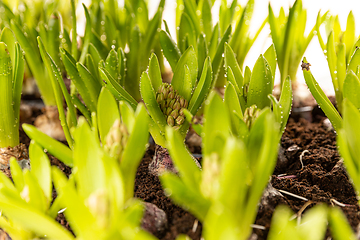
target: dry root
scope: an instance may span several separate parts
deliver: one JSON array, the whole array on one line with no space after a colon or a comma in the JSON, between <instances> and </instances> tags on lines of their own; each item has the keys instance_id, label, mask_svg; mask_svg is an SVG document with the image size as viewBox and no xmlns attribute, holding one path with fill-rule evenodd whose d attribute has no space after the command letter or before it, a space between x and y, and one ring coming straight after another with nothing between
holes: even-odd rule
<instances>
[{"instance_id":1,"label":"dry root","mask_svg":"<svg viewBox=\"0 0 360 240\"><path fill-rule=\"evenodd\" d=\"M37 118L34 123L35 126L41 131L51 137L60 141L66 141L65 135L62 128L61 123L59 119L59 114L56 106L46 106L43 110L44 114L37 117Z\"/></svg>"},{"instance_id":2,"label":"dry root","mask_svg":"<svg viewBox=\"0 0 360 240\"><path fill-rule=\"evenodd\" d=\"M8 168L10 159L12 157L16 158L19 161L24 160L29 158L28 153L28 151L25 145L25 144L20 143L20 144L14 147L10 147L0 148L0 169L4 169Z\"/></svg>"}]
</instances>

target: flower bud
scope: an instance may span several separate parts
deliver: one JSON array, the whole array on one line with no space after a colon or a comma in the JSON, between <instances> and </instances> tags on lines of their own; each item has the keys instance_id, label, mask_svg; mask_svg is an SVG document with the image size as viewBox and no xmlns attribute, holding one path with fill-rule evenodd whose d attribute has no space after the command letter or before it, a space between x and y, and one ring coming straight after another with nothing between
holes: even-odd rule
<instances>
[{"instance_id":1,"label":"flower bud","mask_svg":"<svg viewBox=\"0 0 360 240\"><path fill-rule=\"evenodd\" d=\"M164 94L162 93L158 93L157 95L157 99L156 99L158 103L164 100Z\"/></svg>"},{"instance_id":2,"label":"flower bud","mask_svg":"<svg viewBox=\"0 0 360 240\"><path fill-rule=\"evenodd\" d=\"M168 125L172 127L174 126L175 122L173 117L172 116L168 116L167 121Z\"/></svg>"},{"instance_id":3,"label":"flower bud","mask_svg":"<svg viewBox=\"0 0 360 240\"><path fill-rule=\"evenodd\" d=\"M175 102L173 106L172 107L173 109L180 110L181 108L181 107L179 102Z\"/></svg>"},{"instance_id":4,"label":"flower bud","mask_svg":"<svg viewBox=\"0 0 360 240\"><path fill-rule=\"evenodd\" d=\"M188 105L188 101L184 98L178 94L178 91L174 89L171 85L167 83L163 83L159 88L157 93L156 95L156 99L159 105L162 112L165 116L166 120L168 124L169 125L175 128L179 128L180 126L179 125L183 124L184 120L185 120L184 116L183 111L182 109L187 108Z\"/></svg>"},{"instance_id":5,"label":"flower bud","mask_svg":"<svg viewBox=\"0 0 360 240\"><path fill-rule=\"evenodd\" d=\"M172 111L170 115L171 116L175 119L179 116L179 113L177 109L176 109Z\"/></svg>"},{"instance_id":6,"label":"flower bud","mask_svg":"<svg viewBox=\"0 0 360 240\"><path fill-rule=\"evenodd\" d=\"M188 102L185 98L181 98L180 101L181 105L183 108L187 108L188 106Z\"/></svg>"},{"instance_id":7,"label":"flower bud","mask_svg":"<svg viewBox=\"0 0 360 240\"><path fill-rule=\"evenodd\" d=\"M177 117L176 120L177 125L181 125L184 121L185 120L184 116L181 116L181 115Z\"/></svg>"},{"instance_id":8,"label":"flower bud","mask_svg":"<svg viewBox=\"0 0 360 240\"><path fill-rule=\"evenodd\" d=\"M104 149L111 157L115 157L119 159L121 162L121 156L124 149L126 145L128 139L128 135L129 135L125 125L121 124L120 119L116 119L112 127L110 129L105 139Z\"/></svg>"},{"instance_id":9,"label":"flower bud","mask_svg":"<svg viewBox=\"0 0 360 240\"><path fill-rule=\"evenodd\" d=\"M174 99L175 95L175 93L176 92L172 91L168 94L168 98L173 99Z\"/></svg>"},{"instance_id":10,"label":"flower bud","mask_svg":"<svg viewBox=\"0 0 360 240\"><path fill-rule=\"evenodd\" d=\"M171 114L170 113L172 112L172 110L169 106L166 110L166 114L167 116Z\"/></svg>"},{"instance_id":11,"label":"flower bud","mask_svg":"<svg viewBox=\"0 0 360 240\"><path fill-rule=\"evenodd\" d=\"M170 102L168 107L173 108L174 104L176 100L177 99L172 99Z\"/></svg>"},{"instance_id":12,"label":"flower bud","mask_svg":"<svg viewBox=\"0 0 360 240\"><path fill-rule=\"evenodd\" d=\"M99 189L94 192L90 194L90 195L86 200L86 204L93 215L96 216L97 223L102 227L104 228L108 225L108 221L110 213L110 209L109 206L110 204L108 196L105 190Z\"/></svg>"},{"instance_id":13,"label":"flower bud","mask_svg":"<svg viewBox=\"0 0 360 240\"><path fill-rule=\"evenodd\" d=\"M164 99L167 99L168 97L169 92L168 89L166 89L163 91Z\"/></svg>"},{"instance_id":14,"label":"flower bud","mask_svg":"<svg viewBox=\"0 0 360 240\"><path fill-rule=\"evenodd\" d=\"M258 116L260 112L260 108L259 110L256 105L253 105L245 109L243 120L246 124L249 129L250 129L253 124Z\"/></svg>"}]
</instances>

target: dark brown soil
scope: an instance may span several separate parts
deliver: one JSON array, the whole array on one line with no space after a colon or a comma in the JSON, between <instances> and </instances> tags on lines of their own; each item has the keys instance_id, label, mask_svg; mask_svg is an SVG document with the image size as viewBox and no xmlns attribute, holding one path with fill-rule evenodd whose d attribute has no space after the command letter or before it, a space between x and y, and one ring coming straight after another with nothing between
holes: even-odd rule
<instances>
[{"instance_id":1,"label":"dark brown soil","mask_svg":"<svg viewBox=\"0 0 360 240\"><path fill-rule=\"evenodd\" d=\"M197 221L195 217L181 208L172 203L171 199L165 196L164 192L158 177L149 174L148 166L152 159L155 148L153 144L148 150L145 155L139 167L136 175L135 186L135 197L140 198L146 202L149 202L154 204L158 207L166 212L169 225L167 229L163 232L156 233L155 235L157 238L166 240L175 239L178 234L185 233L193 239L200 239L201 233L202 228L200 222L194 232L193 228L195 221Z\"/></svg>"},{"instance_id":2,"label":"dark brown soil","mask_svg":"<svg viewBox=\"0 0 360 240\"><path fill-rule=\"evenodd\" d=\"M311 123L301 118L297 123L292 119L290 119L281 141L281 145L283 149L284 156L278 156L284 160L279 160L271 180L272 186L276 189L286 191L308 199L307 201L296 198L283 193L284 198L274 199L272 203L264 209L260 209L255 223L266 227L266 230L255 230L259 237L258 239L266 239L272 214L275 208L279 203L288 205L295 213L301 212L305 208L304 212L317 204L324 203L330 206L337 205L336 201L345 205L342 209L345 213L352 227L355 232L360 222L360 211L355 192L348 178L339 156L336 146L336 135L332 130L328 131L326 126L322 123ZM302 159L303 166L300 161L300 155Z\"/></svg>"}]
</instances>

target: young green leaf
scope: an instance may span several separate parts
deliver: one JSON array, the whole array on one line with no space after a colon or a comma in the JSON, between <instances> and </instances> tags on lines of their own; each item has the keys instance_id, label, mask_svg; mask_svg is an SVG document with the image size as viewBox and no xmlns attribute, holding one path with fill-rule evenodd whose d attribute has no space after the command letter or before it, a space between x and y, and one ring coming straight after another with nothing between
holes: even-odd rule
<instances>
[{"instance_id":1,"label":"young green leaf","mask_svg":"<svg viewBox=\"0 0 360 240\"><path fill-rule=\"evenodd\" d=\"M0 131L2 135L0 138L0 147L14 147L19 144L19 136L18 129L16 129L15 119L15 115L12 103L13 103L13 88L12 63L7 48L6 44L4 42L0 42L0 88L1 92L0 97L0 107L1 105L0 114ZM19 121L17 118L17 122Z\"/></svg>"},{"instance_id":2,"label":"young green leaf","mask_svg":"<svg viewBox=\"0 0 360 240\"><path fill-rule=\"evenodd\" d=\"M220 82L217 82L218 77L221 67L223 64L223 57L225 42L228 42L230 38L231 30L231 26L229 26L225 32L217 48L214 58L210 58L212 59L212 68L214 75L214 84L216 84L216 86L221 86L222 88L224 84Z\"/></svg>"},{"instance_id":3,"label":"young green leaf","mask_svg":"<svg viewBox=\"0 0 360 240\"><path fill-rule=\"evenodd\" d=\"M25 36L25 34L21 28L16 22L12 20L11 23L11 28L15 35L17 40L20 44L25 53L25 57L31 71L35 78L44 103L48 106L52 105L56 105L56 102L53 88L51 83L46 76L46 72L39 53L36 49L37 47L29 37Z\"/></svg>"},{"instance_id":4,"label":"young green leaf","mask_svg":"<svg viewBox=\"0 0 360 240\"><path fill-rule=\"evenodd\" d=\"M187 65L189 72L191 83L191 87L190 92L192 91L192 87L196 85L196 81L198 73L198 65L196 53L193 47L189 47L182 55L177 64L175 69L173 78L171 84L174 88L174 89L178 90L180 95L184 96L182 95L183 85L183 81L185 77L185 72L184 65ZM189 91L188 87L184 89L184 93L186 93ZM186 99L189 100L191 99Z\"/></svg>"},{"instance_id":5,"label":"young green leaf","mask_svg":"<svg viewBox=\"0 0 360 240\"><path fill-rule=\"evenodd\" d=\"M148 69L148 74L150 78L152 85L155 91L157 91L162 83L162 80L161 73L157 56L153 53L151 56Z\"/></svg>"},{"instance_id":6,"label":"young green leaf","mask_svg":"<svg viewBox=\"0 0 360 240\"><path fill-rule=\"evenodd\" d=\"M231 121L231 129L233 133L237 136L240 136L241 126L241 121L240 123L238 117L243 118L243 115L240 102L237 94L235 88L232 83L229 82L225 88L224 101L229 112L229 114Z\"/></svg>"},{"instance_id":7,"label":"young green leaf","mask_svg":"<svg viewBox=\"0 0 360 240\"><path fill-rule=\"evenodd\" d=\"M270 101L267 96L272 93L273 86L272 85L273 80L272 77L272 73L268 63L266 59L261 55L260 56L254 66L249 85L247 100L247 108L255 104L257 108L262 109L270 105Z\"/></svg>"},{"instance_id":8,"label":"young green leaf","mask_svg":"<svg viewBox=\"0 0 360 240\"><path fill-rule=\"evenodd\" d=\"M58 239L71 240L75 239L70 232L66 230L59 224L53 219L41 213L37 210L29 207L29 205L25 201L21 204L18 204L10 198L1 198L0 202L3 211L6 216L11 219L16 219L17 223L23 226L27 229L31 229L35 233L41 236L46 235L48 239ZM31 219L31 221L28 220Z\"/></svg>"},{"instance_id":9,"label":"young green leaf","mask_svg":"<svg viewBox=\"0 0 360 240\"><path fill-rule=\"evenodd\" d=\"M343 98L347 98L356 108L360 109L360 97L358 93L359 93L360 89L360 82L358 78L351 69L350 71L347 72L344 82L343 87Z\"/></svg>"},{"instance_id":10,"label":"young green leaf","mask_svg":"<svg viewBox=\"0 0 360 240\"><path fill-rule=\"evenodd\" d=\"M119 77L120 77L118 74L119 70L119 66L117 52L113 49L111 49L105 61L105 68L113 78L114 79L120 84Z\"/></svg>"},{"instance_id":11,"label":"young green leaf","mask_svg":"<svg viewBox=\"0 0 360 240\"><path fill-rule=\"evenodd\" d=\"M69 110L69 115L72 122L71 126L76 126L77 121L76 118L76 113L75 108L71 101L71 98L63 81L62 76L54 62L48 54L42 42L40 37L37 38L41 55L45 65L48 70L54 91L60 119L64 132L67 141L70 147L74 144L70 133L69 128L66 122L66 117L63 108L62 96L64 96L66 102Z\"/></svg>"},{"instance_id":12,"label":"young green leaf","mask_svg":"<svg viewBox=\"0 0 360 240\"><path fill-rule=\"evenodd\" d=\"M232 82L233 85L238 89L240 89L243 85L243 75L239 65L235 57L235 54L228 43L225 43L224 53L225 55L224 61L225 63L225 68L230 68L233 74L235 82ZM240 91L237 92L240 93Z\"/></svg>"},{"instance_id":13,"label":"young green leaf","mask_svg":"<svg viewBox=\"0 0 360 240\"><path fill-rule=\"evenodd\" d=\"M273 88L275 78L276 66L277 62L276 61L276 53L275 48L273 43L266 51L264 54L264 56L268 63L270 67L270 69L272 73L272 86Z\"/></svg>"},{"instance_id":14,"label":"young green leaf","mask_svg":"<svg viewBox=\"0 0 360 240\"><path fill-rule=\"evenodd\" d=\"M38 144L48 152L61 161L65 164L71 167L73 166L73 161L72 152L70 148L63 144L57 141L45 134L38 130L33 126L29 124L23 124L22 127L25 132L29 137L30 139L35 140L37 144Z\"/></svg>"},{"instance_id":15,"label":"young green leaf","mask_svg":"<svg viewBox=\"0 0 360 240\"><path fill-rule=\"evenodd\" d=\"M188 209L191 209L192 213L201 221L203 221L210 207L210 202L206 199L198 192L193 192L179 177L174 174L166 172L160 176L161 182L165 189L171 190L171 197L173 201L182 206Z\"/></svg>"},{"instance_id":16,"label":"young green leaf","mask_svg":"<svg viewBox=\"0 0 360 240\"><path fill-rule=\"evenodd\" d=\"M115 96L116 99L120 101L121 100L127 101L134 109L136 108L137 104L136 100L114 79L113 78L107 71L105 68L101 67L99 67L99 71L102 78L104 79L105 87L109 89L111 93Z\"/></svg>"},{"instance_id":17,"label":"young green leaf","mask_svg":"<svg viewBox=\"0 0 360 240\"><path fill-rule=\"evenodd\" d=\"M160 129L160 132L165 132L165 127L167 124L166 120L156 100L155 91L151 83L149 76L146 72L143 72L141 77L140 84L140 88L141 94L147 109L150 115L154 121L156 125L158 125Z\"/></svg>"},{"instance_id":18,"label":"young green leaf","mask_svg":"<svg viewBox=\"0 0 360 240\"><path fill-rule=\"evenodd\" d=\"M335 240L336 239L340 239L338 240L345 238L351 240L356 240L357 238L352 229L346 217L342 211L339 208L335 207L330 209L329 220L331 232Z\"/></svg>"},{"instance_id":19,"label":"young green leaf","mask_svg":"<svg viewBox=\"0 0 360 240\"><path fill-rule=\"evenodd\" d=\"M189 107L188 108L193 115L197 113L198 110L207 96L211 88L213 82L213 78L210 59L211 58L207 57L204 63L204 65L202 73L199 81L192 95L191 99L189 103Z\"/></svg>"},{"instance_id":20,"label":"young green leaf","mask_svg":"<svg viewBox=\"0 0 360 240\"><path fill-rule=\"evenodd\" d=\"M24 175L22 169L19 164L17 160L13 157L10 160L10 166L12 179L17 190L19 192L23 191L23 189L25 185Z\"/></svg>"},{"instance_id":21,"label":"young green leaf","mask_svg":"<svg viewBox=\"0 0 360 240\"><path fill-rule=\"evenodd\" d=\"M339 130L341 128L342 124L342 119L340 115L320 87L311 73L311 71L304 68L303 71L304 76L307 86L319 105L331 122L335 130ZM306 58L304 58L303 62L307 64Z\"/></svg>"},{"instance_id":22,"label":"young green leaf","mask_svg":"<svg viewBox=\"0 0 360 240\"><path fill-rule=\"evenodd\" d=\"M85 62L85 58L88 51L89 46L91 39L92 32L91 31L92 26L91 25L91 18L88 10L84 3L83 5L82 3L85 14L86 21L84 37L83 50L82 48L81 54L79 60L80 63L84 63Z\"/></svg>"},{"instance_id":23,"label":"young green leaf","mask_svg":"<svg viewBox=\"0 0 360 240\"><path fill-rule=\"evenodd\" d=\"M120 115L118 105L112 94L106 88L102 88L98 99L97 118L98 125L100 137L102 143L105 144L106 140L106 136L107 136L109 131L113 125L116 119L120 119Z\"/></svg>"},{"instance_id":24,"label":"young green leaf","mask_svg":"<svg viewBox=\"0 0 360 240\"><path fill-rule=\"evenodd\" d=\"M135 119L131 127L127 125L129 132L130 130L130 135L123 153L120 165L122 171L123 177L125 183L125 192L126 194L125 199L129 199L133 197L133 192L135 181L136 172L142 158L146 150L146 146L148 142L149 137L148 130L148 114L143 104L139 104L136 110L135 115ZM124 118L125 112L122 112L122 118Z\"/></svg>"},{"instance_id":25,"label":"young green leaf","mask_svg":"<svg viewBox=\"0 0 360 240\"><path fill-rule=\"evenodd\" d=\"M200 175L201 171L185 147L182 139L176 131L170 127L166 127L166 135L168 142L168 148L173 160L177 167L184 182L184 184L188 186L191 190L195 192L199 192L198 183L200 180Z\"/></svg>"},{"instance_id":26,"label":"young green leaf","mask_svg":"<svg viewBox=\"0 0 360 240\"><path fill-rule=\"evenodd\" d=\"M31 171L37 182L41 188L43 192L43 193L49 202L49 204L52 198L52 191L51 172L50 161L43 149L33 140L32 140L29 147L29 151L31 167Z\"/></svg>"},{"instance_id":27,"label":"young green leaf","mask_svg":"<svg viewBox=\"0 0 360 240\"><path fill-rule=\"evenodd\" d=\"M92 113L96 111L96 100L98 100L93 98L96 96L96 93L90 91L95 90L96 86L91 86L90 88L90 85L98 85L98 84L90 81L94 79L86 79L81 77L77 67L76 66L76 62L74 58L64 49L60 49L62 60L68 75L75 85L86 105Z\"/></svg>"},{"instance_id":28,"label":"young green leaf","mask_svg":"<svg viewBox=\"0 0 360 240\"><path fill-rule=\"evenodd\" d=\"M74 140L76 144L73 151L74 165L77 166L77 171L75 177L79 191L80 195L85 198L87 198L94 192L99 189L105 188L106 180L105 170L101 159L103 154L100 148L98 141L89 126L84 119L79 119L78 128L75 129L74 134Z\"/></svg>"},{"instance_id":29,"label":"young green leaf","mask_svg":"<svg viewBox=\"0 0 360 240\"><path fill-rule=\"evenodd\" d=\"M211 92L207 102L205 104L205 112L207 113L206 118L206 123L203 128L206 138L203 139L203 154L206 156L210 155L213 152L220 152L220 148L222 150L225 139L229 136L230 120L228 114L228 112L222 100L219 95L214 92ZM217 137L220 141L214 141ZM216 129L216 131L213 130Z\"/></svg>"}]
</instances>

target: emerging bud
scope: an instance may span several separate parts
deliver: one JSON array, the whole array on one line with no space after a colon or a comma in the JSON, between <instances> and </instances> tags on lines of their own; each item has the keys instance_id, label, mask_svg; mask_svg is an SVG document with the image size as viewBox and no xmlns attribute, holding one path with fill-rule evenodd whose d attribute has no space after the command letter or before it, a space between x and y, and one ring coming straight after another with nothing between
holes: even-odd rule
<instances>
[{"instance_id":1,"label":"emerging bud","mask_svg":"<svg viewBox=\"0 0 360 240\"><path fill-rule=\"evenodd\" d=\"M108 221L110 214L110 210L109 206L110 204L108 196L105 191L106 190L99 189L98 190L92 193L86 200L86 204L93 215L96 216L97 222L100 226L104 228L108 225Z\"/></svg>"},{"instance_id":2,"label":"emerging bud","mask_svg":"<svg viewBox=\"0 0 360 240\"><path fill-rule=\"evenodd\" d=\"M168 116L167 121L168 125L172 127L175 125L175 122L173 117L172 116Z\"/></svg>"},{"instance_id":3,"label":"emerging bud","mask_svg":"<svg viewBox=\"0 0 360 240\"><path fill-rule=\"evenodd\" d=\"M170 116L172 116L175 120L179 115L179 111L176 109L175 109L171 112Z\"/></svg>"},{"instance_id":4,"label":"emerging bud","mask_svg":"<svg viewBox=\"0 0 360 240\"><path fill-rule=\"evenodd\" d=\"M177 125L179 125L183 124L184 120L185 120L184 116L181 116L181 115L177 117L176 120Z\"/></svg>"},{"instance_id":5,"label":"emerging bud","mask_svg":"<svg viewBox=\"0 0 360 240\"><path fill-rule=\"evenodd\" d=\"M177 99L172 99L170 102L168 107L173 108L174 104L176 100Z\"/></svg>"},{"instance_id":6,"label":"emerging bud","mask_svg":"<svg viewBox=\"0 0 360 240\"><path fill-rule=\"evenodd\" d=\"M250 129L253 124L258 116L260 112L260 108L259 110L256 105L253 105L245 109L244 115L243 119L249 129Z\"/></svg>"},{"instance_id":7,"label":"emerging bud","mask_svg":"<svg viewBox=\"0 0 360 240\"><path fill-rule=\"evenodd\" d=\"M106 143L104 144L104 148L106 152L108 152L111 157L117 157L121 162L121 156L127 142L129 134L124 124L121 124L120 119L117 119L114 123L105 139Z\"/></svg>"},{"instance_id":8,"label":"emerging bud","mask_svg":"<svg viewBox=\"0 0 360 240\"><path fill-rule=\"evenodd\" d=\"M168 98L173 99L174 99L175 95L175 92L172 91L168 94Z\"/></svg>"},{"instance_id":9,"label":"emerging bud","mask_svg":"<svg viewBox=\"0 0 360 240\"><path fill-rule=\"evenodd\" d=\"M158 93L157 96L157 102L160 102L164 100L164 94L162 93Z\"/></svg>"},{"instance_id":10,"label":"emerging bud","mask_svg":"<svg viewBox=\"0 0 360 240\"><path fill-rule=\"evenodd\" d=\"M167 83L163 83L159 88L157 93L156 95L156 99L159 105L161 110L165 116L167 122L169 126L171 126L175 128L179 128L184 122L185 121L185 117L183 111L183 109L188 107L188 101L184 98L178 94L177 90L174 89L171 85Z\"/></svg>"}]
</instances>

